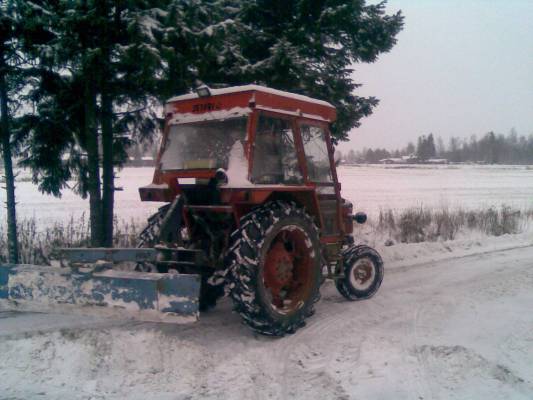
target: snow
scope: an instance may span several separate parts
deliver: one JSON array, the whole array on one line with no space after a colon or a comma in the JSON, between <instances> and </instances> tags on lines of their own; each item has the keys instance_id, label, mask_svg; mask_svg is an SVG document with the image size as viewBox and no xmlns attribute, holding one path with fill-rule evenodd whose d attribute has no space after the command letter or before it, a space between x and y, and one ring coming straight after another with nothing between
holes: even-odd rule
<instances>
[{"instance_id":1,"label":"snow","mask_svg":"<svg viewBox=\"0 0 533 400\"><path fill-rule=\"evenodd\" d=\"M231 148L228 163L228 168L226 172L227 178L228 176L228 181L225 187L243 187L252 186L252 183L248 179L248 165L245 156L244 152L244 148L241 142L238 139Z\"/></svg>"},{"instance_id":2,"label":"snow","mask_svg":"<svg viewBox=\"0 0 533 400\"><path fill-rule=\"evenodd\" d=\"M256 109L260 110L273 112L287 115L296 116L300 116L306 118L322 121L329 122L329 120L325 119L322 117L318 115L305 113L299 111L295 111L295 112L282 109L278 109L264 106L256 106Z\"/></svg>"},{"instance_id":3,"label":"snow","mask_svg":"<svg viewBox=\"0 0 533 400\"><path fill-rule=\"evenodd\" d=\"M156 42L153 32L161 29L161 24L152 16L147 14L143 14L140 19L140 27L142 32L152 43ZM159 53L156 49L154 53Z\"/></svg>"},{"instance_id":4,"label":"snow","mask_svg":"<svg viewBox=\"0 0 533 400\"><path fill-rule=\"evenodd\" d=\"M219 110L202 113L201 114L195 113L177 113L173 114L173 118L169 122L170 125L177 124L181 124L205 121L214 120L224 120L230 118L234 118L243 116L247 116L251 111L251 109L247 107L235 107L228 110Z\"/></svg>"},{"instance_id":5,"label":"snow","mask_svg":"<svg viewBox=\"0 0 533 400\"><path fill-rule=\"evenodd\" d=\"M283 339L274 339L255 335L242 325L238 316L232 313L229 301L224 301L213 311L203 315L197 324L180 326L110 320L89 316L80 319L72 316L0 312L0 391L6 398L103 399L306 399L525 399L533 398L533 268L533 238L530 234L528 247L516 247L516 236L498 239L512 249L495 251L491 243L481 245L469 257L453 251L440 261L417 262L410 249L419 245L405 245L403 266L385 256L386 270L383 286L373 299L359 302L346 302L329 282L322 287L322 298L306 327ZM454 251L456 245L451 241L448 245Z\"/></svg>"},{"instance_id":6,"label":"snow","mask_svg":"<svg viewBox=\"0 0 533 400\"><path fill-rule=\"evenodd\" d=\"M201 30L196 34L205 34L208 36L212 36L215 30L219 28L225 28L229 25L232 25L236 22L232 19L227 19L225 20L209 26L206 28Z\"/></svg>"},{"instance_id":7,"label":"snow","mask_svg":"<svg viewBox=\"0 0 533 400\"><path fill-rule=\"evenodd\" d=\"M213 96L233 93L254 91L258 91L285 97L297 100L303 101L333 108L333 106L328 102L301 95L257 85L244 85L242 86L237 86L219 89L210 89L210 91ZM190 93L188 94L182 95L171 98L166 102L172 102L177 101L194 99L199 98L197 93Z\"/></svg>"},{"instance_id":8,"label":"snow","mask_svg":"<svg viewBox=\"0 0 533 400\"><path fill-rule=\"evenodd\" d=\"M144 189L168 189L169 187L167 183L158 184L154 183L150 183L152 184L149 184L141 187Z\"/></svg>"}]
</instances>

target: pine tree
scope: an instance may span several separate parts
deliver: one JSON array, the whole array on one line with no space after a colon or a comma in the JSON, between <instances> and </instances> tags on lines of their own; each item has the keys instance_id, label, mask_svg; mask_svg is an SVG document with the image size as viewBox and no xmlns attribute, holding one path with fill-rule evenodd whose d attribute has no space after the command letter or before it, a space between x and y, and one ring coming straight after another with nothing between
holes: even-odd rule
<instances>
[{"instance_id":1,"label":"pine tree","mask_svg":"<svg viewBox=\"0 0 533 400\"><path fill-rule=\"evenodd\" d=\"M360 119L371 114L378 101L374 96L366 98L355 95L358 85L352 80L353 64L361 62L374 62L380 53L390 50L396 42L396 35L401 30L403 18L400 13L390 16L386 16L384 2L377 5L366 5L361 1L330 1L318 2L311 0L297 0L281 1L253 1L242 15L243 24L248 28L247 35L248 41L243 44L243 55L249 60L252 79L268 84L274 87L328 100L337 107L338 118L333 127L333 135L336 140L346 140L348 131L352 128L360 126Z\"/></svg>"},{"instance_id":2,"label":"pine tree","mask_svg":"<svg viewBox=\"0 0 533 400\"><path fill-rule=\"evenodd\" d=\"M418 158L421 160L427 160L436 156L436 151L434 139L433 134L429 134L427 137L423 135L418 138L416 153Z\"/></svg>"},{"instance_id":3,"label":"pine tree","mask_svg":"<svg viewBox=\"0 0 533 400\"><path fill-rule=\"evenodd\" d=\"M426 155L428 159L430 158L434 158L436 155L436 150L434 138L432 133L430 133L427 139L426 148Z\"/></svg>"},{"instance_id":4,"label":"pine tree","mask_svg":"<svg viewBox=\"0 0 533 400\"><path fill-rule=\"evenodd\" d=\"M69 179L75 177L78 181L77 189L83 197L89 195L92 246L111 246L113 234L114 184L114 168L121 165L127 159L125 150L130 140L132 131L143 134L155 129L157 122L150 106L161 61L155 42L154 31L158 29L157 17L165 12L157 8L148 8L145 1L84 0L69 2L40 2L39 6L46 11L42 17L57 35L48 47L51 58L39 57L41 75L32 92L36 113L23 121L26 144L24 164L34 171L34 180L43 192L59 195ZM125 137L126 130L130 138Z\"/></svg>"},{"instance_id":5,"label":"pine tree","mask_svg":"<svg viewBox=\"0 0 533 400\"><path fill-rule=\"evenodd\" d=\"M10 112L10 102L13 96L14 82L17 78L18 68L20 62L17 52L18 43L16 36L17 24L18 24L16 11L12 2L3 0L0 4L0 10L2 14L0 17L0 127L2 139L2 154L6 187L6 199L8 231L8 241L9 263L18 263L18 251L17 228L15 194L15 180L13 171L11 145L12 135L12 126Z\"/></svg>"},{"instance_id":6,"label":"pine tree","mask_svg":"<svg viewBox=\"0 0 533 400\"><path fill-rule=\"evenodd\" d=\"M346 158L346 159L349 164L353 164L356 163L357 159L356 155L353 149L350 149Z\"/></svg>"},{"instance_id":7,"label":"pine tree","mask_svg":"<svg viewBox=\"0 0 533 400\"><path fill-rule=\"evenodd\" d=\"M15 179L13 171L13 152L16 146L16 131L17 117L24 113L27 107L20 93L25 91L28 80L34 77L32 69L31 60L28 56L36 46L40 46L51 37L39 24L32 23L32 9L30 2L19 0L0 0L0 126L2 155L4 167L8 232L8 242L9 262L18 263L18 251L17 226L15 192Z\"/></svg>"},{"instance_id":8,"label":"pine tree","mask_svg":"<svg viewBox=\"0 0 533 400\"><path fill-rule=\"evenodd\" d=\"M416 154L419 159L424 160L426 159L426 138L423 134L422 136L418 137L417 141Z\"/></svg>"},{"instance_id":9,"label":"pine tree","mask_svg":"<svg viewBox=\"0 0 533 400\"><path fill-rule=\"evenodd\" d=\"M414 154L415 154L416 150L415 146L412 142L408 142L408 144L405 149L404 151L404 155L410 156Z\"/></svg>"},{"instance_id":10,"label":"pine tree","mask_svg":"<svg viewBox=\"0 0 533 400\"><path fill-rule=\"evenodd\" d=\"M231 85L253 83L263 84L274 88L300 93L332 102L337 108L338 118L333 127L334 140L347 140L347 133L351 128L359 126L360 119L371 114L378 101L375 97L364 98L353 94L359 86L352 80L353 64L361 62L375 62L381 52L389 51L396 42L396 36L403 26L402 14L385 15L385 3L366 5L364 1L346 0L333 0L321 2L310 0L244 0L194 1L174 0L165 23L165 32L162 38L162 51L167 67L163 87L173 91L169 95L186 91L198 79L210 85L223 84Z\"/></svg>"},{"instance_id":11,"label":"pine tree","mask_svg":"<svg viewBox=\"0 0 533 400\"><path fill-rule=\"evenodd\" d=\"M437 139L436 150L436 155L437 155L442 158L443 157L445 156L445 151L446 151L444 143L441 137L439 135Z\"/></svg>"}]
</instances>

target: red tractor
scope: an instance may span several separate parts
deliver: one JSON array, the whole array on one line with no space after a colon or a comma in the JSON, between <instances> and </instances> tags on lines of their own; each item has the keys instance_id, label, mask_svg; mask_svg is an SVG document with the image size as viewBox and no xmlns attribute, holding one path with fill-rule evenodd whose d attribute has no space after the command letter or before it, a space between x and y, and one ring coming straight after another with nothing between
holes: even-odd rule
<instances>
[{"instance_id":1,"label":"red tractor","mask_svg":"<svg viewBox=\"0 0 533 400\"><path fill-rule=\"evenodd\" d=\"M297 330L313 312L314 303L320 298L319 289L325 278L333 279L339 292L349 300L366 299L375 294L383 279L383 263L379 254L370 247L353 244L353 222L365 223L365 213L352 214L352 204L341 197L329 127L336 117L335 108L329 103L304 96L253 85L221 89L199 88L196 93L169 99L165 111L165 129L152 183L139 189L142 201L168 202L154 215L141 235L140 247L154 247L172 252L172 257L152 263L139 264L138 268L165 273L174 270L181 274L197 274L202 277L200 309L211 308L225 290L233 300L234 308L251 328L263 334L280 336Z\"/></svg>"}]
</instances>

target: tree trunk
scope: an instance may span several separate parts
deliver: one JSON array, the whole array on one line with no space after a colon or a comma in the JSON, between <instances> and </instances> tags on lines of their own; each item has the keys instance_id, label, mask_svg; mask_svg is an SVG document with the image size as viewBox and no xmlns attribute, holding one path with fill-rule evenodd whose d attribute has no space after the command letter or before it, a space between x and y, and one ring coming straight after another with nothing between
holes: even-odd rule
<instances>
[{"instance_id":1,"label":"tree trunk","mask_svg":"<svg viewBox=\"0 0 533 400\"><path fill-rule=\"evenodd\" d=\"M85 106L85 133L87 140L88 170L88 187L90 206L91 244L94 247L99 247L104 245L104 236L102 220L101 184L99 162L100 162L99 151L98 134L95 125L96 119L95 115L96 99L93 82L86 74L84 108Z\"/></svg>"},{"instance_id":2,"label":"tree trunk","mask_svg":"<svg viewBox=\"0 0 533 400\"><path fill-rule=\"evenodd\" d=\"M102 132L102 165L103 171L102 216L104 239L103 243L105 247L113 247L113 234L114 200L114 172L113 103L112 88L109 83L113 74L110 45L116 32L113 28L112 24L116 25L118 31L120 28L120 2L116 2L114 13L110 6L109 2L105 0L101 0L97 6L102 17L107 21L104 25L102 31L102 41L101 45L102 53L102 64L100 80L101 106L101 111L100 120ZM108 21L111 12L113 16L113 22Z\"/></svg>"},{"instance_id":3,"label":"tree trunk","mask_svg":"<svg viewBox=\"0 0 533 400\"><path fill-rule=\"evenodd\" d=\"M8 107L7 90L7 86L5 74L5 65L3 57L3 51L0 51L0 103L1 121L0 121L2 140L2 152L4 163L4 167L6 196L8 233L8 250L10 263L19 263L16 212L15 189L14 179L10 138L11 138L9 123Z\"/></svg>"},{"instance_id":4,"label":"tree trunk","mask_svg":"<svg viewBox=\"0 0 533 400\"><path fill-rule=\"evenodd\" d=\"M102 164L103 172L103 199L102 197L103 218L104 246L109 247L113 247L113 226L114 204L114 188L113 135L113 128L112 123L113 113L112 102L109 93L102 92L102 113L101 115L103 160Z\"/></svg>"}]
</instances>

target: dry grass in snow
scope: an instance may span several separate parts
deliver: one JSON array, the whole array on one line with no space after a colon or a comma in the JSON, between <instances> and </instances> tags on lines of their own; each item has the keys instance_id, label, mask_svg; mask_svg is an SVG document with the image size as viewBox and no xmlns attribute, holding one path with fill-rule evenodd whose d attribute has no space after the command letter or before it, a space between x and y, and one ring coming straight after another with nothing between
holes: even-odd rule
<instances>
[{"instance_id":1,"label":"dry grass in snow","mask_svg":"<svg viewBox=\"0 0 533 400\"><path fill-rule=\"evenodd\" d=\"M88 247L90 243L90 230L89 221L83 213L80 218L71 218L65 222L58 222L51 226L40 229L37 221L34 217L22 220L18 225L18 231L20 263L29 264L50 264L50 259L54 249L68 247ZM137 237L142 227L138 226L135 222L117 221L115 218L115 228L114 247L135 247L137 242ZM8 258L7 249L7 227L4 225L0 225L0 262L6 262Z\"/></svg>"},{"instance_id":2,"label":"dry grass in snow","mask_svg":"<svg viewBox=\"0 0 533 400\"><path fill-rule=\"evenodd\" d=\"M379 243L389 245L396 243L415 243L454 240L459 233L467 235L473 233L491 236L522 233L528 230L533 220L533 209L521 210L505 206L498 207L479 210L468 210L441 208L434 209L421 207L410 208L402 211L382 210L376 218L371 217L363 228L355 227L356 236L366 242ZM19 224L18 229L21 263L36 264L48 264L54 248L88 246L90 241L89 221L83 214L79 219L71 218L65 222L59 222L50 227L39 229L38 221L34 218L24 219ZM143 227L133 221L129 222L115 220L115 247L135 247L138 235ZM6 225L0 225L0 262L7 262Z\"/></svg>"},{"instance_id":3,"label":"dry grass in snow","mask_svg":"<svg viewBox=\"0 0 533 400\"><path fill-rule=\"evenodd\" d=\"M386 210L381 210L377 218L369 220L370 232L366 231L366 235L386 236L390 243L396 242L405 243L414 243L453 240L461 233L477 232L490 236L500 236L506 234L516 234L524 232L530 227L533 220L533 208L521 210L503 205L499 208L491 207L487 209L471 210L440 208L436 209L420 207L410 208L402 211Z\"/></svg>"}]
</instances>

